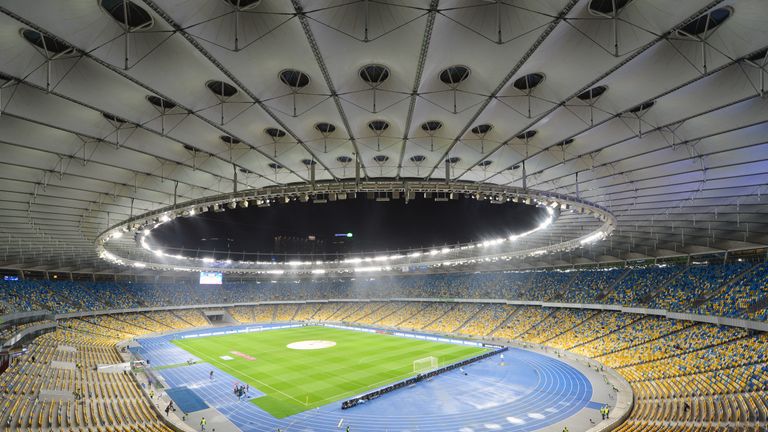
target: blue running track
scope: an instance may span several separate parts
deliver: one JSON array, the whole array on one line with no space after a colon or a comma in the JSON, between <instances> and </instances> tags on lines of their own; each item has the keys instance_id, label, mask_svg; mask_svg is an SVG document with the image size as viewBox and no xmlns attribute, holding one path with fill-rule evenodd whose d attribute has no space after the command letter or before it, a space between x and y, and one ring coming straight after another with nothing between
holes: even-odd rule
<instances>
[{"instance_id":1,"label":"blue running track","mask_svg":"<svg viewBox=\"0 0 768 432\"><path fill-rule=\"evenodd\" d=\"M337 430L340 419L354 431L423 431L427 432L534 431L567 419L589 405L592 392L590 381L579 371L560 360L527 350L512 348L505 354L505 364L496 356L466 367L466 377L456 370L419 384L387 394L373 401L344 411L340 410L340 401L283 419L276 419L245 399L239 402L232 389L236 379L206 363L158 370L170 387L187 387L208 405L215 408L245 432L255 431L274 432L278 428L289 431L316 432ZM200 360L168 342L175 336L164 336L139 340L142 346L137 351L154 366L177 364L189 359ZM250 398L263 395L257 389L251 388ZM208 372L215 369L215 380L209 380Z\"/></svg>"}]
</instances>

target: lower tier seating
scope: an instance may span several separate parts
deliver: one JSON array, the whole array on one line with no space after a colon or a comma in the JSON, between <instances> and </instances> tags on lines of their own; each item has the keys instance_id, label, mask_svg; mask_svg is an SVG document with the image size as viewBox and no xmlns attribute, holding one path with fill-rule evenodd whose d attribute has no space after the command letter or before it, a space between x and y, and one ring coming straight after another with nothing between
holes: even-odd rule
<instances>
[{"instance_id":1,"label":"lower tier seating","mask_svg":"<svg viewBox=\"0 0 768 432\"><path fill-rule=\"evenodd\" d=\"M258 323L297 320L328 321L404 328L487 338L514 339L547 345L590 357L614 369L628 380L635 394L635 405L628 419L618 431L756 431L759 424L768 425L768 334L703 323L673 320L662 317L606 311L452 302L394 302L374 301L277 304L229 307L226 311L240 323ZM105 374L93 371L95 365L122 362L114 347L116 342L146 335L211 325L200 308L175 310L96 315L59 321L59 329L34 340L27 353L19 357L0 377L0 425L10 430L165 431L167 427L158 420L141 391L128 374ZM53 367L53 361L77 365L73 367Z\"/></svg>"}]
</instances>

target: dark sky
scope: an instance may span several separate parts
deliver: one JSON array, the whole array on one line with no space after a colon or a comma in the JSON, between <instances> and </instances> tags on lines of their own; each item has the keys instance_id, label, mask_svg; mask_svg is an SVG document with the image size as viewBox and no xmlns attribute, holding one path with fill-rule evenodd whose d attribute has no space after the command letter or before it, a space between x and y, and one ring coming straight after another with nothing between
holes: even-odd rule
<instances>
[{"instance_id":1,"label":"dark sky","mask_svg":"<svg viewBox=\"0 0 768 432\"><path fill-rule=\"evenodd\" d=\"M210 211L190 218L178 218L153 231L152 242L165 249L180 248L243 252L337 253L342 252L377 251L438 246L497 238L532 229L545 217L545 213L536 207L512 203L498 204L462 198L445 202L437 202L419 197L406 203L402 199L383 202L360 197L324 204L301 203L296 201L285 204L273 204L269 207L252 207L216 213ZM352 232L353 238L340 238L333 235ZM305 240L310 236L316 236L314 241ZM284 237L279 243L274 240L278 237Z\"/></svg>"}]
</instances>

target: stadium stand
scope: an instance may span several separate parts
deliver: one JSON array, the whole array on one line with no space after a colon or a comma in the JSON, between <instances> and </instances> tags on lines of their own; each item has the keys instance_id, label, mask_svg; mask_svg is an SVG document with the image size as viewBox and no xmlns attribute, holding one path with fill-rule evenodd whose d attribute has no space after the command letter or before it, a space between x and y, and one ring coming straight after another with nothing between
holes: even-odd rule
<instances>
[{"instance_id":1,"label":"stadium stand","mask_svg":"<svg viewBox=\"0 0 768 432\"><path fill-rule=\"evenodd\" d=\"M419 314L413 316L407 320L401 323L400 327L411 329L417 329L419 330L425 328L448 312L453 306L451 303L440 303L433 303L421 310Z\"/></svg>"},{"instance_id":2,"label":"stadium stand","mask_svg":"<svg viewBox=\"0 0 768 432\"><path fill-rule=\"evenodd\" d=\"M409 318L420 313L429 303L411 302L401 302L403 303L398 303L399 307L395 309L395 311L381 319L376 324L380 326L391 327L396 327Z\"/></svg>"},{"instance_id":3,"label":"stadium stand","mask_svg":"<svg viewBox=\"0 0 768 432\"><path fill-rule=\"evenodd\" d=\"M488 304L459 330L459 333L467 335L486 336L492 332L498 327L513 313L517 310L517 306L512 306L505 304Z\"/></svg>"},{"instance_id":4,"label":"stadium stand","mask_svg":"<svg viewBox=\"0 0 768 432\"><path fill-rule=\"evenodd\" d=\"M680 275L667 285L665 289L655 294L653 299L648 305L653 308L677 311L685 311L689 308L697 305L706 300L707 295L713 290L721 286L731 279L748 269L750 265L746 263L733 263L731 264L709 265L698 265L690 266Z\"/></svg>"},{"instance_id":5,"label":"stadium stand","mask_svg":"<svg viewBox=\"0 0 768 432\"><path fill-rule=\"evenodd\" d=\"M653 291L658 290L667 285L669 281L677 276L685 267L671 266L664 266L656 266L632 268L626 276L620 280L604 299L602 303L614 304L618 304L626 306L636 306L646 304L646 300L651 296Z\"/></svg>"},{"instance_id":6,"label":"stadium stand","mask_svg":"<svg viewBox=\"0 0 768 432\"><path fill-rule=\"evenodd\" d=\"M24 356L16 360L0 377L3 401L0 411L0 422L6 429L25 430L91 430L164 432L173 430L160 421L136 383L129 374L96 372L95 368L100 364L119 363L121 359L112 345L116 340L103 337L78 334L73 331L58 330L37 338ZM74 365L65 367L54 367L59 364Z\"/></svg>"},{"instance_id":7,"label":"stadium stand","mask_svg":"<svg viewBox=\"0 0 768 432\"><path fill-rule=\"evenodd\" d=\"M568 290L561 300L568 303L596 303L604 297L610 287L626 274L627 270L619 268L615 269L584 271L574 278Z\"/></svg>"},{"instance_id":8,"label":"stadium stand","mask_svg":"<svg viewBox=\"0 0 768 432\"><path fill-rule=\"evenodd\" d=\"M492 334L493 336L505 339L517 339L518 336L529 330L553 313L555 309L530 307L528 308L521 308L507 318Z\"/></svg>"},{"instance_id":9,"label":"stadium stand","mask_svg":"<svg viewBox=\"0 0 768 432\"><path fill-rule=\"evenodd\" d=\"M402 298L409 295L424 301L344 301L229 306L226 310L239 323L257 323L281 321L331 321L459 334L472 337L512 339L549 346L587 356L620 372L630 383L635 393L635 407L619 431L676 430L682 431L757 430L757 424L768 423L768 334L739 328L618 311L430 300L447 297L480 298L496 297L517 300L600 303L629 306L658 307L726 317L766 320L768 264L738 262L705 266L657 266L602 270L414 276L354 282L345 279L311 283L305 296L321 299L389 292ZM149 310L77 316L59 320L57 330L34 339L26 353L16 359L0 377L4 400L0 406L0 420L8 429L121 430L167 431L129 375L95 373L93 366L123 361L114 344L146 335L212 325L199 307L181 309ZM226 283L214 291L183 282L162 284L34 281L0 282L0 305L5 313L41 310L62 313L93 310L175 306L192 301L204 303L279 301L296 293L293 283L267 283L256 287L246 282ZM4 340L28 327L53 321L35 321L2 326L0 335ZM52 391L68 391L68 397L38 398ZM73 369L52 367L53 360L78 365ZM78 393L78 404L71 393Z\"/></svg>"},{"instance_id":10,"label":"stadium stand","mask_svg":"<svg viewBox=\"0 0 768 432\"><path fill-rule=\"evenodd\" d=\"M542 344L546 343L548 340L569 330L591 317L596 312L588 310L560 309L556 309L550 314L535 326L517 336L518 339L530 342Z\"/></svg>"},{"instance_id":11,"label":"stadium stand","mask_svg":"<svg viewBox=\"0 0 768 432\"><path fill-rule=\"evenodd\" d=\"M710 299L692 311L704 315L724 316L738 318L755 318L750 314L766 305L766 292L765 288L768 284L768 263L759 263L753 267L741 278L733 283L723 285Z\"/></svg>"},{"instance_id":12,"label":"stadium stand","mask_svg":"<svg viewBox=\"0 0 768 432\"><path fill-rule=\"evenodd\" d=\"M450 333L461 326L481 309L481 306L476 304L466 304L456 303L444 314L422 329L427 331L441 333Z\"/></svg>"}]
</instances>

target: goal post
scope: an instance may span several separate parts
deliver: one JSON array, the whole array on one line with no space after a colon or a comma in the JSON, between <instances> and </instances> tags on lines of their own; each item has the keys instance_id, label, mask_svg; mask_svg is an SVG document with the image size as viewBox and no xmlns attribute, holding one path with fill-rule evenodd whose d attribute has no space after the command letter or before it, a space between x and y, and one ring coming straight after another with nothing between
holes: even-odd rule
<instances>
[{"instance_id":1,"label":"goal post","mask_svg":"<svg viewBox=\"0 0 768 432\"><path fill-rule=\"evenodd\" d=\"M438 368L438 358L433 356L423 358L419 359L413 361L413 373L421 373L430 371L434 370Z\"/></svg>"}]
</instances>

